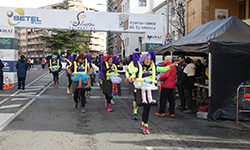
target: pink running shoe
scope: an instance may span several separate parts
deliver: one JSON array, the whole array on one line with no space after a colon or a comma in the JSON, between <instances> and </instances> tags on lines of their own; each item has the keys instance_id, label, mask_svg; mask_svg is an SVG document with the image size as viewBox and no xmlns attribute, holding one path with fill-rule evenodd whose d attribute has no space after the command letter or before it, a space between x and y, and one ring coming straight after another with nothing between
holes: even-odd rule
<instances>
[{"instance_id":1,"label":"pink running shoe","mask_svg":"<svg viewBox=\"0 0 250 150\"><path fill-rule=\"evenodd\" d=\"M112 110L111 106L108 106L107 111L112 112Z\"/></svg>"},{"instance_id":2,"label":"pink running shoe","mask_svg":"<svg viewBox=\"0 0 250 150\"><path fill-rule=\"evenodd\" d=\"M108 108L108 104L106 99L105 102L105 107Z\"/></svg>"},{"instance_id":3,"label":"pink running shoe","mask_svg":"<svg viewBox=\"0 0 250 150\"><path fill-rule=\"evenodd\" d=\"M145 134L150 134L148 127L144 127L143 132Z\"/></svg>"},{"instance_id":4,"label":"pink running shoe","mask_svg":"<svg viewBox=\"0 0 250 150\"><path fill-rule=\"evenodd\" d=\"M144 130L144 125L141 125L140 129Z\"/></svg>"}]
</instances>

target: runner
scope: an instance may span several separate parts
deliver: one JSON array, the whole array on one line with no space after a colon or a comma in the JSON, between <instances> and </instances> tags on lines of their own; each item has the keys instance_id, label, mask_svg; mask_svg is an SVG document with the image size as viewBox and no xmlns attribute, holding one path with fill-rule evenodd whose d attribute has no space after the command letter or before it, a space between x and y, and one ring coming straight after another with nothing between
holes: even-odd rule
<instances>
[{"instance_id":1,"label":"runner","mask_svg":"<svg viewBox=\"0 0 250 150\"><path fill-rule=\"evenodd\" d=\"M80 88L85 89L90 89L86 86L90 87L90 78L89 74L91 74L91 71L90 66L87 60L86 55L82 54L79 54L76 59L70 67L69 66L68 72L71 76L72 74L72 92L74 95L74 102L75 100L74 108L77 109L78 107L78 100L79 96L80 96L81 106L81 112L84 113L86 112L85 107L86 99L85 90L81 90L79 91ZM79 94L80 92L80 95Z\"/></svg>"},{"instance_id":2,"label":"runner","mask_svg":"<svg viewBox=\"0 0 250 150\"><path fill-rule=\"evenodd\" d=\"M59 84L59 73L61 69L62 66L60 61L58 57L58 55L54 55L53 54L52 59L49 60L49 68L51 73L53 74L54 86L57 84Z\"/></svg>"},{"instance_id":3,"label":"runner","mask_svg":"<svg viewBox=\"0 0 250 150\"><path fill-rule=\"evenodd\" d=\"M117 67L113 62L113 58L115 58L111 55L107 55L105 56L104 57L104 63L100 66L102 66L103 78L103 92L105 96L105 106L107 109L107 111L112 112L111 103L112 98L113 98L112 94L113 92L114 96L118 95L118 84L120 84L121 80L117 71L118 70L123 70L123 66Z\"/></svg>"},{"instance_id":4,"label":"runner","mask_svg":"<svg viewBox=\"0 0 250 150\"><path fill-rule=\"evenodd\" d=\"M41 61L42 69L42 71L44 71L46 62L47 62L45 58L44 57Z\"/></svg>"},{"instance_id":5,"label":"runner","mask_svg":"<svg viewBox=\"0 0 250 150\"><path fill-rule=\"evenodd\" d=\"M156 71L159 72L164 72L171 69L175 64L165 67L159 67L155 68L154 62L155 61L151 61L151 57L153 57L153 60L155 60L155 53L153 52L151 53L144 53L146 54L140 53L134 53L133 56L133 60L136 61L136 57L137 59L139 54L140 59L137 63L133 69L131 69L128 67L126 67L126 70L130 72L128 73L134 74L132 73L136 74L136 79L134 83L136 90L136 102L138 106L143 106L141 129L143 129L143 133L146 134L150 134L148 126L148 122L150 107L155 105L156 106L157 106L157 102L152 98L155 97L159 97L154 95L153 95L155 90L157 93L154 94L159 94L158 93L158 87L154 85L157 84L156 77Z\"/></svg>"},{"instance_id":6,"label":"runner","mask_svg":"<svg viewBox=\"0 0 250 150\"><path fill-rule=\"evenodd\" d=\"M127 70L125 74L128 80L130 89L133 93L134 94L134 98L133 105L134 113L133 120L138 120L138 106L136 104L136 92L133 82L134 84L135 76L136 78L135 74L130 74ZM129 62L130 62L128 66L129 69L133 69L134 67L133 55L130 55L129 58Z\"/></svg>"},{"instance_id":7,"label":"runner","mask_svg":"<svg viewBox=\"0 0 250 150\"><path fill-rule=\"evenodd\" d=\"M69 54L68 57L63 59L67 62L66 67L66 77L68 78L67 93L68 94L70 94L70 89L72 82L71 76L68 71L70 67L72 64L72 60L73 56L72 58Z\"/></svg>"}]
</instances>

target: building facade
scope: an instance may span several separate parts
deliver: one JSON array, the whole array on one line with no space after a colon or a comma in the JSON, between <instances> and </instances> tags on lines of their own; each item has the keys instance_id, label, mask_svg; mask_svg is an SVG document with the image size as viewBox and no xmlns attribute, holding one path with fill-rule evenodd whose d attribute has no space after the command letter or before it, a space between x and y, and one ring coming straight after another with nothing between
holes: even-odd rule
<instances>
[{"instance_id":1,"label":"building facade","mask_svg":"<svg viewBox=\"0 0 250 150\"><path fill-rule=\"evenodd\" d=\"M231 16L235 16L239 18L249 24L250 24L250 0L186 0L186 19L185 23L186 29L186 34L193 30L193 29L199 25L201 25L213 20L223 19Z\"/></svg>"},{"instance_id":2,"label":"building facade","mask_svg":"<svg viewBox=\"0 0 250 150\"><path fill-rule=\"evenodd\" d=\"M122 13L135 13L139 14L152 13L153 8L154 8L163 2L165 0L123 0L120 6L122 9ZM148 37L144 34L132 33L122 33L122 35L121 36L124 42L125 47L125 51L124 53L126 57L127 57L134 52L135 49L139 47L140 51L147 51L146 48L147 47L146 43L143 43L146 37Z\"/></svg>"},{"instance_id":3,"label":"building facade","mask_svg":"<svg viewBox=\"0 0 250 150\"><path fill-rule=\"evenodd\" d=\"M167 23L168 25L167 18L168 16L169 18L169 32L172 38L172 42L176 41L177 40L183 36L182 33L181 33L173 26L174 22L179 21L177 17L176 12L172 12L171 9L171 8L175 7L175 4L170 0L169 3L169 14L167 14L167 1L162 2L162 3L155 7L152 11L153 14L163 15L163 34L164 38L166 37L168 33L167 28ZM184 14L183 17L185 17Z\"/></svg>"},{"instance_id":4,"label":"building facade","mask_svg":"<svg viewBox=\"0 0 250 150\"><path fill-rule=\"evenodd\" d=\"M113 32L108 32L107 35L107 53L112 54L118 56L122 57L120 56L124 55L122 53L122 40L120 39L121 35L121 33ZM122 11L121 6L121 4L122 0L107 0L107 12L120 12Z\"/></svg>"},{"instance_id":5,"label":"building facade","mask_svg":"<svg viewBox=\"0 0 250 150\"><path fill-rule=\"evenodd\" d=\"M31 58L36 58L40 59L47 56L51 54L51 50L47 48L46 49L45 42L40 39L40 35L41 37L45 31L46 30L40 29L19 29L19 53ZM89 50L85 52L92 55L92 56L96 56L100 54L101 53L105 53L106 51L106 33L104 32L92 32L90 36ZM74 6L69 8L69 10L86 11L100 11L98 10L84 5L83 1L79 0L72 0L68 2L70 3L69 4ZM55 4L46 6L39 8L42 9L60 9L60 7L65 3L57 3ZM106 6L105 5L101 6L106 8Z\"/></svg>"}]
</instances>

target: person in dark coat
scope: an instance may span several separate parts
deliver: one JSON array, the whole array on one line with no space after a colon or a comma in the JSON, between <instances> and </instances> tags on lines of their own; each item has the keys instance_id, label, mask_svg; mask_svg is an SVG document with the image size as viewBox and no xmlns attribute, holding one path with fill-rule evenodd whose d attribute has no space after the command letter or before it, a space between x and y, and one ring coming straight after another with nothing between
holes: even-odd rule
<instances>
[{"instance_id":1,"label":"person in dark coat","mask_svg":"<svg viewBox=\"0 0 250 150\"><path fill-rule=\"evenodd\" d=\"M0 90L3 90L3 70L1 70L5 67L4 66L2 62L0 58Z\"/></svg>"},{"instance_id":2,"label":"person in dark coat","mask_svg":"<svg viewBox=\"0 0 250 150\"><path fill-rule=\"evenodd\" d=\"M195 76L195 65L196 64L192 63L192 59L188 57L188 58L185 59L185 62L186 66L183 71L182 84L184 88L185 96L185 97L187 101L188 106L187 110L184 110L183 113L192 113L193 100L192 99L192 89L194 88Z\"/></svg>"},{"instance_id":3,"label":"person in dark coat","mask_svg":"<svg viewBox=\"0 0 250 150\"><path fill-rule=\"evenodd\" d=\"M185 63L185 57L182 55L181 55L178 57L179 63L176 69L177 69L177 78L176 82L177 80L176 85L178 90L179 96L180 94L181 105L178 107L181 108L182 111L184 111L186 106L186 101L184 92L184 88L182 84L181 83L182 81L183 71L186 66Z\"/></svg>"},{"instance_id":4,"label":"person in dark coat","mask_svg":"<svg viewBox=\"0 0 250 150\"><path fill-rule=\"evenodd\" d=\"M19 59L16 65L17 72L18 82L18 90L20 90L21 89L21 85L22 83L22 90L25 90L25 82L27 71L29 66L26 60L25 59L24 55L21 55L20 61Z\"/></svg>"}]
</instances>

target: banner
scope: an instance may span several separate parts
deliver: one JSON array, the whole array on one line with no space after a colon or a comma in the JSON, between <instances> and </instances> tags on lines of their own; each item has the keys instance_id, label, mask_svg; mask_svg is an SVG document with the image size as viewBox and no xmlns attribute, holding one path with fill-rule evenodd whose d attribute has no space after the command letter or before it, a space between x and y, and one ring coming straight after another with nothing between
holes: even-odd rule
<instances>
[{"instance_id":1,"label":"banner","mask_svg":"<svg viewBox=\"0 0 250 150\"><path fill-rule=\"evenodd\" d=\"M17 61L18 59L18 50L3 49L0 49L0 59L6 61L14 61L12 60Z\"/></svg>"},{"instance_id":2,"label":"banner","mask_svg":"<svg viewBox=\"0 0 250 150\"><path fill-rule=\"evenodd\" d=\"M4 66L3 71L4 72L16 72L17 71L15 66L16 66L17 61L5 61L3 60L2 62Z\"/></svg>"},{"instance_id":3,"label":"banner","mask_svg":"<svg viewBox=\"0 0 250 150\"><path fill-rule=\"evenodd\" d=\"M0 38L0 49L18 49L18 40L13 38Z\"/></svg>"},{"instance_id":4,"label":"banner","mask_svg":"<svg viewBox=\"0 0 250 150\"><path fill-rule=\"evenodd\" d=\"M138 33L151 32L157 32L163 33L163 15L147 14L135 14L121 13L99 12L77 11L64 10L42 9L18 8L0 7L0 26L4 26L28 28L54 29L72 30L93 31L98 31L129 32L134 32Z\"/></svg>"},{"instance_id":5,"label":"banner","mask_svg":"<svg viewBox=\"0 0 250 150\"><path fill-rule=\"evenodd\" d=\"M13 27L10 27L0 26L0 37L5 38L18 38L18 29Z\"/></svg>"}]
</instances>

